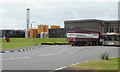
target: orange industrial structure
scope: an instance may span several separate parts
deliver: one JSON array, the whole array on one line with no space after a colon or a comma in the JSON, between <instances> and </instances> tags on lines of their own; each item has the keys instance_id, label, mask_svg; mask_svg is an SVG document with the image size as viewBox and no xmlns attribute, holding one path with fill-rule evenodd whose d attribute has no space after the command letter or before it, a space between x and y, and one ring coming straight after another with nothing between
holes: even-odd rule
<instances>
[{"instance_id":1,"label":"orange industrial structure","mask_svg":"<svg viewBox=\"0 0 120 72\"><path fill-rule=\"evenodd\" d=\"M38 33L40 33L44 31L44 25L38 25Z\"/></svg>"},{"instance_id":2,"label":"orange industrial structure","mask_svg":"<svg viewBox=\"0 0 120 72\"><path fill-rule=\"evenodd\" d=\"M38 29L29 29L29 34L30 38L36 38L37 32L38 34Z\"/></svg>"},{"instance_id":3,"label":"orange industrial structure","mask_svg":"<svg viewBox=\"0 0 120 72\"><path fill-rule=\"evenodd\" d=\"M44 32L48 32L48 25L45 25L44 28Z\"/></svg>"},{"instance_id":4,"label":"orange industrial structure","mask_svg":"<svg viewBox=\"0 0 120 72\"><path fill-rule=\"evenodd\" d=\"M44 32L48 32L48 25L38 25L38 33Z\"/></svg>"},{"instance_id":5,"label":"orange industrial structure","mask_svg":"<svg viewBox=\"0 0 120 72\"><path fill-rule=\"evenodd\" d=\"M40 38L48 38L48 32L49 26L47 25L38 25L38 29L29 29L29 34L30 38L36 38L38 36ZM49 27L53 29L54 28L60 28L60 26L53 25Z\"/></svg>"},{"instance_id":6,"label":"orange industrial structure","mask_svg":"<svg viewBox=\"0 0 120 72\"><path fill-rule=\"evenodd\" d=\"M60 26L53 25L49 27L52 29L55 28L60 28Z\"/></svg>"}]
</instances>

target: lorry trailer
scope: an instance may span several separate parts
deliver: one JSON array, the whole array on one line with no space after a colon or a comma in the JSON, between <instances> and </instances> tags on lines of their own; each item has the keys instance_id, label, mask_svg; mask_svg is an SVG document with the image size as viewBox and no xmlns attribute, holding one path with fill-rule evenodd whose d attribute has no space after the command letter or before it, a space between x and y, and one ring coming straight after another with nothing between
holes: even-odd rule
<instances>
[{"instance_id":1,"label":"lorry trailer","mask_svg":"<svg viewBox=\"0 0 120 72\"><path fill-rule=\"evenodd\" d=\"M67 39L70 45L71 44L73 46L91 46L102 45L102 41L101 43L100 38L101 37L100 32L95 31L83 30L78 29L80 30L75 29L77 30L67 30Z\"/></svg>"}]
</instances>

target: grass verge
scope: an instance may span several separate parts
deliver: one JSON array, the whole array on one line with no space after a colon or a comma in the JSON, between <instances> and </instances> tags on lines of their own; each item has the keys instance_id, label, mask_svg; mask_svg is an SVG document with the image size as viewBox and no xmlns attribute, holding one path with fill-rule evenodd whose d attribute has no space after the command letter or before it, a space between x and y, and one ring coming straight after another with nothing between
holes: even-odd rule
<instances>
[{"instance_id":1,"label":"grass verge","mask_svg":"<svg viewBox=\"0 0 120 72\"><path fill-rule=\"evenodd\" d=\"M64 38L13 38L9 39L12 41L8 42L5 42L5 41L4 37L2 40L2 48L0 48L1 49L5 50L10 49L12 49L19 48L32 46L41 45L42 42L66 42L66 39Z\"/></svg>"},{"instance_id":2,"label":"grass verge","mask_svg":"<svg viewBox=\"0 0 120 72\"><path fill-rule=\"evenodd\" d=\"M111 58L108 60L101 60L91 61L84 63L82 63L75 65L67 67L68 69L72 69L83 70L119 70L120 62L120 57L116 58Z\"/></svg>"}]
</instances>

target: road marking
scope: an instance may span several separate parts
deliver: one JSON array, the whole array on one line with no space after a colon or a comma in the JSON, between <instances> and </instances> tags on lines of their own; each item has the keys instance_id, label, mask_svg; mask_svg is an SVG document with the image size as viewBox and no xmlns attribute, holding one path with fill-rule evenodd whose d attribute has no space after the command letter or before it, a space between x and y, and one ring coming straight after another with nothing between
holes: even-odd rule
<instances>
[{"instance_id":1,"label":"road marking","mask_svg":"<svg viewBox=\"0 0 120 72\"><path fill-rule=\"evenodd\" d=\"M72 65L81 64L79 63L74 63L76 64L72 64Z\"/></svg>"},{"instance_id":2,"label":"road marking","mask_svg":"<svg viewBox=\"0 0 120 72\"><path fill-rule=\"evenodd\" d=\"M64 51L64 49L61 50Z\"/></svg>"},{"instance_id":3,"label":"road marking","mask_svg":"<svg viewBox=\"0 0 120 72\"><path fill-rule=\"evenodd\" d=\"M46 55L37 55L40 56L51 56L55 54L48 54Z\"/></svg>"},{"instance_id":4,"label":"road marking","mask_svg":"<svg viewBox=\"0 0 120 72\"><path fill-rule=\"evenodd\" d=\"M0 61L3 60L11 60L20 59L31 58L29 57L20 57L18 58L12 58L0 59Z\"/></svg>"},{"instance_id":5,"label":"road marking","mask_svg":"<svg viewBox=\"0 0 120 72\"><path fill-rule=\"evenodd\" d=\"M59 54L63 52L65 49L62 49L62 50L56 53L43 55L37 55L40 56L54 56Z\"/></svg>"},{"instance_id":6,"label":"road marking","mask_svg":"<svg viewBox=\"0 0 120 72\"><path fill-rule=\"evenodd\" d=\"M83 62L82 62L69 65L65 66L55 69L57 72L57 70L61 70L68 67L69 66L70 66L82 63L89 62L87 61Z\"/></svg>"},{"instance_id":7,"label":"road marking","mask_svg":"<svg viewBox=\"0 0 120 72\"><path fill-rule=\"evenodd\" d=\"M5 53L11 52L9 51L5 51Z\"/></svg>"},{"instance_id":8,"label":"road marking","mask_svg":"<svg viewBox=\"0 0 120 72\"><path fill-rule=\"evenodd\" d=\"M63 66L65 67L61 67L54 70L60 70L67 67L68 66Z\"/></svg>"},{"instance_id":9,"label":"road marking","mask_svg":"<svg viewBox=\"0 0 120 72\"><path fill-rule=\"evenodd\" d=\"M60 51L52 54L39 55L37 56L45 56L43 57L47 56L51 56L60 55L64 53L66 53L71 54L76 52L80 49L83 49L81 48L76 48L76 50L72 50L68 51L70 50L65 48ZM72 49L74 49L73 47Z\"/></svg>"}]
</instances>

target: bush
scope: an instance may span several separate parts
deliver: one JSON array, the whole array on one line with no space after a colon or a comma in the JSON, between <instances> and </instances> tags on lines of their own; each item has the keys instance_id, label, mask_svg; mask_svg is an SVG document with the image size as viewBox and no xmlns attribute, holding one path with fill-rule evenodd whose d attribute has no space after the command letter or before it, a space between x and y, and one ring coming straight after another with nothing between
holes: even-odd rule
<instances>
[{"instance_id":1,"label":"bush","mask_svg":"<svg viewBox=\"0 0 120 72\"><path fill-rule=\"evenodd\" d=\"M101 56L100 56L102 60L109 60L109 57L108 53L104 52L106 53L101 54Z\"/></svg>"}]
</instances>

